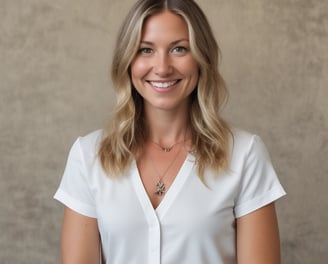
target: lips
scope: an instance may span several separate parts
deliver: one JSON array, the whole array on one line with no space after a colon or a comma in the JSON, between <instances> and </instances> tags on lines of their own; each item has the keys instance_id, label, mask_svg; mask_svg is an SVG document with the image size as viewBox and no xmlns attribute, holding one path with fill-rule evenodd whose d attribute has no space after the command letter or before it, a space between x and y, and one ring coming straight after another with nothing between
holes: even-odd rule
<instances>
[{"instance_id":1,"label":"lips","mask_svg":"<svg viewBox=\"0 0 328 264\"><path fill-rule=\"evenodd\" d=\"M162 89L166 89L178 83L181 80L176 80L172 81L148 81L151 85L157 88Z\"/></svg>"}]
</instances>

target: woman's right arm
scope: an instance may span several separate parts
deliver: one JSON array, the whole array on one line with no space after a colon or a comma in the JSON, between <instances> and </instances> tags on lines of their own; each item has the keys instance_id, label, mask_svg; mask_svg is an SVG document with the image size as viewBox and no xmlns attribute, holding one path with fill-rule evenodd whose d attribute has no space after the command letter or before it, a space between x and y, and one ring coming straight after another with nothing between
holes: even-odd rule
<instances>
[{"instance_id":1,"label":"woman's right arm","mask_svg":"<svg viewBox=\"0 0 328 264\"><path fill-rule=\"evenodd\" d=\"M62 228L61 248L62 260L62 264L100 264L100 237L98 228L97 219L84 216L72 210L65 206L64 212L64 216Z\"/></svg>"}]
</instances>

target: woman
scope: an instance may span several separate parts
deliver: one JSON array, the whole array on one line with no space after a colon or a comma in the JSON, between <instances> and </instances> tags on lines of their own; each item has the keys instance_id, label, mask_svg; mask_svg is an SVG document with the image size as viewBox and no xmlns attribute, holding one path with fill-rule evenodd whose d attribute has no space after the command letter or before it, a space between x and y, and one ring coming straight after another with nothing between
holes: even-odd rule
<instances>
[{"instance_id":1,"label":"woman","mask_svg":"<svg viewBox=\"0 0 328 264\"><path fill-rule=\"evenodd\" d=\"M218 111L226 98L226 87L218 71L218 48L206 18L196 3L190 0L138 0L127 16L119 34L112 64L112 79L117 95L117 104L109 128L94 132L77 140L72 147L65 172L55 198L66 205L62 230L62 263L99 263L101 257L104 263L117 264L157 264L188 263L199 264L216 263L263 264L280 263L278 226L273 202L285 194L273 169L268 155L260 138L243 131L229 127L220 116Z\"/></svg>"}]
</instances>

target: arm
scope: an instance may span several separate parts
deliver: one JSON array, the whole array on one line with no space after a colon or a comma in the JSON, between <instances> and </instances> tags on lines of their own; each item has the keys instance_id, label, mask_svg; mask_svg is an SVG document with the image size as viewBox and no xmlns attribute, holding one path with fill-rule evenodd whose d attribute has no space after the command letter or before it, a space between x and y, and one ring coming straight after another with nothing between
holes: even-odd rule
<instances>
[{"instance_id":1,"label":"arm","mask_svg":"<svg viewBox=\"0 0 328 264\"><path fill-rule=\"evenodd\" d=\"M244 216L237 219L237 254L238 264L280 264L280 246L278 225L277 220L274 203L272 203Z\"/></svg>"},{"instance_id":2,"label":"arm","mask_svg":"<svg viewBox=\"0 0 328 264\"><path fill-rule=\"evenodd\" d=\"M62 237L61 242L62 260L62 264L99 264L100 258L100 238L98 229L97 220L94 218L87 217L77 213L65 206L63 225L62 226Z\"/></svg>"}]
</instances>

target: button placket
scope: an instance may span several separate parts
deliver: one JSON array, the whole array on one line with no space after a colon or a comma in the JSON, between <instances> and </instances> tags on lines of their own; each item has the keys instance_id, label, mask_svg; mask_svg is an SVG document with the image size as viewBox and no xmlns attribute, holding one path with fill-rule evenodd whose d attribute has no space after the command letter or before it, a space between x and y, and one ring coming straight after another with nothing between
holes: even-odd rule
<instances>
[{"instance_id":1,"label":"button placket","mask_svg":"<svg viewBox=\"0 0 328 264\"><path fill-rule=\"evenodd\" d=\"M161 231L159 219L154 209L144 188L140 178L138 174L137 168L135 162L135 173L131 175L131 178L138 198L143 209L148 226L148 264L160 264L161 254Z\"/></svg>"},{"instance_id":2,"label":"button placket","mask_svg":"<svg viewBox=\"0 0 328 264\"><path fill-rule=\"evenodd\" d=\"M154 218L149 224L149 260L148 258L149 264L160 264L161 250L161 235L160 224L157 217L156 216L156 221Z\"/></svg>"},{"instance_id":3,"label":"button placket","mask_svg":"<svg viewBox=\"0 0 328 264\"><path fill-rule=\"evenodd\" d=\"M148 264L161 264L161 222L166 212L172 204L177 195L182 189L184 183L190 174L193 167L194 156L188 155L175 180L170 188L172 189L167 193L165 197L156 210L153 207L147 194L145 190L137 169L136 162L134 164L134 172L131 176L132 183L144 212L148 226Z\"/></svg>"}]
</instances>

